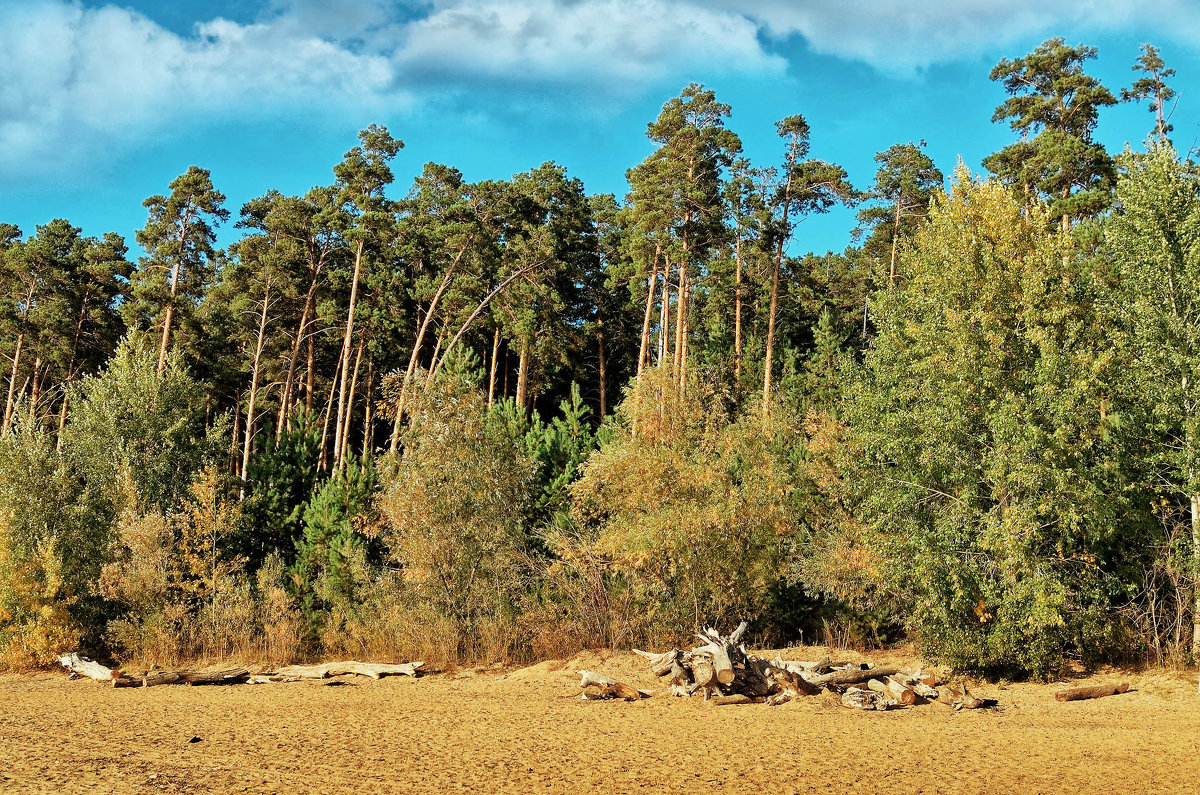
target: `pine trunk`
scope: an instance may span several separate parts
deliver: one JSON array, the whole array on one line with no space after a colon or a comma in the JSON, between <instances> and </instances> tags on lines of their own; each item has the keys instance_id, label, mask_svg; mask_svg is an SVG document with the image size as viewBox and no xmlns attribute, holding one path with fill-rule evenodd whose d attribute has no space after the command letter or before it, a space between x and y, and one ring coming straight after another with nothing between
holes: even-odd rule
<instances>
[{"instance_id":1,"label":"pine trunk","mask_svg":"<svg viewBox=\"0 0 1200 795\"><path fill-rule=\"evenodd\" d=\"M244 435L245 435L239 476L242 482L239 496L244 497L246 480L248 475L248 467L253 441L255 421L255 411L259 386L262 354L265 346L266 334L265 336L270 300L270 282L268 281L264 293L252 363L251 382L247 405Z\"/></svg>"},{"instance_id":2,"label":"pine trunk","mask_svg":"<svg viewBox=\"0 0 1200 795\"><path fill-rule=\"evenodd\" d=\"M599 401L599 417L602 421L607 413L606 390L606 359L603 326L602 318L598 320L597 330L598 352L598 379Z\"/></svg>"},{"instance_id":3,"label":"pine trunk","mask_svg":"<svg viewBox=\"0 0 1200 795\"><path fill-rule=\"evenodd\" d=\"M661 243L656 245L656 250L651 272L649 277L642 330L640 340L639 355L637 367L637 375L640 376L647 360L654 300L656 293L659 261L661 254Z\"/></svg>"},{"instance_id":4,"label":"pine trunk","mask_svg":"<svg viewBox=\"0 0 1200 795\"><path fill-rule=\"evenodd\" d=\"M742 240L739 232L735 240L735 380L740 380L743 360L742 304L743 271L742 248Z\"/></svg>"},{"instance_id":5,"label":"pine trunk","mask_svg":"<svg viewBox=\"0 0 1200 795\"><path fill-rule=\"evenodd\" d=\"M517 387L516 403L523 411L527 409L528 388L530 357L530 344L526 341L522 341L519 363Z\"/></svg>"},{"instance_id":6,"label":"pine trunk","mask_svg":"<svg viewBox=\"0 0 1200 795\"><path fill-rule=\"evenodd\" d=\"M281 397L277 423L277 436L285 430L285 425L290 425L290 418L293 393L295 389L295 376L297 368L297 362L309 322L309 318L314 308L317 278L314 274L308 291L300 320L295 333Z\"/></svg>"},{"instance_id":7,"label":"pine trunk","mask_svg":"<svg viewBox=\"0 0 1200 795\"><path fill-rule=\"evenodd\" d=\"M487 404L489 409L493 406L494 402L497 368L497 359L501 338L499 325L494 331L493 344L491 354L489 373L488 400Z\"/></svg>"},{"instance_id":8,"label":"pine trunk","mask_svg":"<svg viewBox=\"0 0 1200 795\"><path fill-rule=\"evenodd\" d=\"M16 380L19 374L19 368L25 334L23 329L18 335L14 353L7 399L3 419L3 431L7 432L11 426L16 396Z\"/></svg>"},{"instance_id":9,"label":"pine trunk","mask_svg":"<svg viewBox=\"0 0 1200 795\"><path fill-rule=\"evenodd\" d=\"M335 427L334 468L340 470L342 465L341 454L341 442L348 420L346 412L348 381L350 374L350 360L352 349L358 288L365 242L360 239L356 250L346 328L340 358L341 374L337 397L337 419Z\"/></svg>"},{"instance_id":10,"label":"pine trunk","mask_svg":"<svg viewBox=\"0 0 1200 795\"><path fill-rule=\"evenodd\" d=\"M361 334L356 349L355 360L347 398L345 423L342 429L342 438L338 441L337 458L340 468L344 468L349 450L349 442L354 404L358 384L364 344Z\"/></svg>"}]
</instances>

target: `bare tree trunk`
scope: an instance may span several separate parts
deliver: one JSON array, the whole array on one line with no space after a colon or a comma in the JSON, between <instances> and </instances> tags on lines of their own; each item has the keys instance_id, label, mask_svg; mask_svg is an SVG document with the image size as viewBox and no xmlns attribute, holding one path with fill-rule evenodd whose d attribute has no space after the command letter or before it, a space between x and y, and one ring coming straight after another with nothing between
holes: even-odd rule
<instances>
[{"instance_id":1,"label":"bare tree trunk","mask_svg":"<svg viewBox=\"0 0 1200 795\"><path fill-rule=\"evenodd\" d=\"M739 232L735 240L735 381L740 380L743 360L742 307L743 299L742 294L743 280L742 240Z\"/></svg>"},{"instance_id":2,"label":"bare tree trunk","mask_svg":"<svg viewBox=\"0 0 1200 795\"><path fill-rule=\"evenodd\" d=\"M516 401L517 406L524 410L528 409L526 405L529 373L530 353L530 346L528 342L523 340L521 344L518 375Z\"/></svg>"},{"instance_id":3,"label":"bare tree trunk","mask_svg":"<svg viewBox=\"0 0 1200 795\"><path fill-rule=\"evenodd\" d=\"M35 359L32 375L32 381L31 394L28 412L30 420L35 420L37 417L37 409L41 398L42 372L42 360L40 351Z\"/></svg>"},{"instance_id":4,"label":"bare tree trunk","mask_svg":"<svg viewBox=\"0 0 1200 795\"><path fill-rule=\"evenodd\" d=\"M901 216L901 208L902 204L900 195L898 196L896 202L892 244L891 249L889 280L889 286L894 285L896 274L896 262Z\"/></svg>"},{"instance_id":5,"label":"bare tree trunk","mask_svg":"<svg viewBox=\"0 0 1200 795\"><path fill-rule=\"evenodd\" d=\"M319 458L319 468L328 469L328 434L340 371L341 365L340 359L332 377L329 397L326 404L321 434L321 444Z\"/></svg>"},{"instance_id":6,"label":"bare tree trunk","mask_svg":"<svg viewBox=\"0 0 1200 795\"><path fill-rule=\"evenodd\" d=\"M337 455L338 469L345 468L346 459L349 449L350 430L352 426L352 419L354 403L358 383L364 345L361 334L356 348L355 361L347 397L345 422L342 429L342 438L338 440Z\"/></svg>"},{"instance_id":7,"label":"bare tree trunk","mask_svg":"<svg viewBox=\"0 0 1200 795\"><path fill-rule=\"evenodd\" d=\"M651 322L654 300L656 292L659 262L661 254L661 243L657 243L651 271L648 280L648 284L643 323L640 340L640 346L636 375L640 376L644 368L648 354Z\"/></svg>"},{"instance_id":8,"label":"bare tree trunk","mask_svg":"<svg viewBox=\"0 0 1200 795\"><path fill-rule=\"evenodd\" d=\"M365 413L363 425L363 433L362 454L364 458L371 454L373 450L374 426L374 409L375 405L374 396L374 388L375 378L373 357L368 356L366 389L364 397L365 407Z\"/></svg>"},{"instance_id":9,"label":"bare tree trunk","mask_svg":"<svg viewBox=\"0 0 1200 795\"><path fill-rule=\"evenodd\" d=\"M669 322L670 318L669 308L670 302L670 278L671 272L669 256L665 265L662 295L660 303L660 314L658 348L657 364L661 366L665 358L669 342L670 328Z\"/></svg>"},{"instance_id":10,"label":"bare tree trunk","mask_svg":"<svg viewBox=\"0 0 1200 795\"><path fill-rule=\"evenodd\" d=\"M255 421L255 411L258 394L262 355L265 345L267 324L271 294L270 279L266 282L252 362L251 382L246 412L245 435L239 476L242 483L239 493L239 498L244 498L249 462L253 440Z\"/></svg>"},{"instance_id":11,"label":"bare tree trunk","mask_svg":"<svg viewBox=\"0 0 1200 795\"><path fill-rule=\"evenodd\" d=\"M311 414L314 408L315 400L315 334L309 332L307 342L306 380L305 393L305 412Z\"/></svg>"},{"instance_id":12,"label":"bare tree trunk","mask_svg":"<svg viewBox=\"0 0 1200 795\"><path fill-rule=\"evenodd\" d=\"M178 290L178 284L186 242L187 231L191 218L190 210L182 219L180 227L178 258L172 266L170 273L170 294L164 314L163 331L156 373L161 376L165 370L166 358L170 340L170 336Z\"/></svg>"},{"instance_id":13,"label":"bare tree trunk","mask_svg":"<svg viewBox=\"0 0 1200 795\"><path fill-rule=\"evenodd\" d=\"M598 318L597 330L598 350L598 377L599 399L599 417L602 421L607 413L606 390L606 362L603 323L603 318Z\"/></svg>"},{"instance_id":14,"label":"bare tree trunk","mask_svg":"<svg viewBox=\"0 0 1200 795\"><path fill-rule=\"evenodd\" d=\"M25 334L23 329L18 333L10 376L10 380L3 421L3 431L7 432L11 427L16 393L16 379L19 373L19 367Z\"/></svg>"},{"instance_id":15,"label":"bare tree trunk","mask_svg":"<svg viewBox=\"0 0 1200 795\"><path fill-rule=\"evenodd\" d=\"M680 372L684 334L684 318L686 310L687 282L686 267L681 263L677 288L674 350L672 362L672 373L676 376Z\"/></svg>"},{"instance_id":16,"label":"bare tree trunk","mask_svg":"<svg viewBox=\"0 0 1200 795\"><path fill-rule=\"evenodd\" d=\"M347 422L346 411L348 381L350 374L350 359L352 351L357 298L365 242L361 237L357 244L346 327L341 354L341 373L337 399L337 419L335 427L334 467L340 471L342 465L341 454L342 450L341 443Z\"/></svg>"},{"instance_id":17,"label":"bare tree trunk","mask_svg":"<svg viewBox=\"0 0 1200 795\"><path fill-rule=\"evenodd\" d=\"M1193 567L1200 565L1200 494L1193 494L1190 498L1191 523L1193 546ZM1200 587L1196 587L1194 595L1195 600L1193 608L1193 636L1192 651L1194 659L1200 659ZM1200 680L1198 680L1198 693L1200 693Z\"/></svg>"},{"instance_id":18,"label":"bare tree trunk","mask_svg":"<svg viewBox=\"0 0 1200 795\"><path fill-rule=\"evenodd\" d=\"M289 426L297 363L309 322L309 318L314 308L317 279L315 275L310 283L302 313L294 338L280 401L280 405L277 423L277 436L285 430L285 423Z\"/></svg>"},{"instance_id":19,"label":"bare tree trunk","mask_svg":"<svg viewBox=\"0 0 1200 795\"><path fill-rule=\"evenodd\" d=\"M441 298L452 282L458 266L469 247L473 239L468 237L467 242L462 245L444 274L425 314L418 326L414 344L406 371L401 383L401 390L397 400L397 405L390 444L390 452L395 453L398 448L402 418L406 405L408 389L416 370L424 340L429 326L435 316Z\"/></svg>"},{"instance_id":20,"label":"bare tree trunk","mask_svg":"<svg viewBox=\"0 0 1200 795\"><path fill-rule=\"evenodd\" d=\"M499 325L494 332L494 336L491 357L489 376L488 401L487 405L489 409L493 406L495 390L497 367L497 358L501 338Z\"/></svg>"},{"instance_id":21,"label":"bare tree trunk","mask_svg":"<svg viewBox=\"0 0 1200 795\"><path fill-rule=\"evenodd\" d=\"M772 377L773 353L780 274L780 267L778 261L773 271L771 296L768 314L768 328L764 364L764 382L762 399L763 403L762 409L764 417L769 416Z\"/></svg>"}]
</instances>

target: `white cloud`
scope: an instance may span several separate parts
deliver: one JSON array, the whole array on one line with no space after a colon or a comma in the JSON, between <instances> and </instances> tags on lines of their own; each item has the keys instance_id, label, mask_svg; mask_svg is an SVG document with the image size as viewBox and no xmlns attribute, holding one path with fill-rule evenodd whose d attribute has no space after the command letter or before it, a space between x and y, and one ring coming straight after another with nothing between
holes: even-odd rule
<instances>
[{"instance_id":1,"label":"white cloud","mask_svg":"<svg viewBox=\"0 0 1200 795\"><path fill-rule=\"evenodd\" d=\"M190 119L267 118L293 112L336 114L349 109L396 108L417 100L431 85L464 84L481 80L518 84L581 84L614 96L669 78L675 82L692 67L722 65L730 72L780 72L784 62L759 48L757 24L727 9L698 10L683 0L536 0L532 2L439 0L415 9L384 0L271 0L255 22L243 24L223 19L199 20L190 36L176 34L138 13L112 5L91 8L69 0L0 1L0 164L10 177L24 169L44 171L48 158L67 163L109 145L128 144Z\"/></svg>"},{"instance_id":2,"label":"white cloud","mask_svg":"<svg viewBox=\"0 0 1200 795\"><path fill-rule=\"evenodd\" d=\"M1059 3L1049 0L501 0L260 0L262 10L254 21L199 20L190 34L179 34L119 5L85 6L77 0L0 0L0 168L10 176L42 170L49 159L66 166L94 158L105 146L126 147L195 120L269 119L289 114L344 116L347 111L397 110L449 89L478 85L563 86L610 98L679 84L694 76L718 73L781 74L785 61L771 52L769 40L799 35L816 51L865 62L885 72L905 74L934 63L972 57L981 50L1070 28L1071 34L1122 29L1151 21L1177 39L1200 40L1200 25L1186 9L1186 0L1081 0Z\"/></svg>"},{"instance_id":3,"label":"white cloud","mask_svg":"<svg viewBox=\"0 0 1200 795\"><path fill-rule=\"evenodd\" d=\"M892 0L695 0L707 8L739 11L755 21L771 37L801 35L813 51L862 61L886 73L907 74L930 65L973 57L986 48L996 48L1033 37L1056 35L1080 36L1090 32L1141 32L1178 41L1200 41L1200 20L1184 0Z\"/></svg>"}]
</instances>

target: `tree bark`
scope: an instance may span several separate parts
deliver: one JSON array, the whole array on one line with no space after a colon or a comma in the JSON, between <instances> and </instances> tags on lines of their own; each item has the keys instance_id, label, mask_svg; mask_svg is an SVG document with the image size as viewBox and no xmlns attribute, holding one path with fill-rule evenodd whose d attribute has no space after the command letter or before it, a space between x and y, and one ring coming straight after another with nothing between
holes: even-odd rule
<instances>
[{"instance_id":1,"label":"tree bark","mask_svg":"<svg viewBox=\"0 0 1200 795\"><path fill-rule=\"evenodd\" d=\"M743 360L742 319L742 304L743 274L742 245L740 230L735 239L735 381L739 381L741 376Z\"/></svg>"},{"instance_id":2,"label":"tree bark","mask_svg":"<svg viewBox=\"0 0 1200 795\"><path fill-rule=\"evenodd\" d=\"M164 312L164 324L156 373L161 377L165 369L166 359L170 339L170 335L178 292L178 284L186 243L187 232L191 219L191 211L187 211L181 221L180 230L178 258L171 268L170 283L170 292L168 302Z\"/></svg>"},{"instance_id":3,"label":"tree bark","mask_svg":"<svg viewBox=\"0 0 1200 795\"><path fill-rule=\"evenodd\" d=\"M244 498L249 462L252 446L255 422L255 410L258 394L262 354L265 346L266 332L271 293L270 281L268 278L263 297L255 346L252 359L251 382L247 405L245 427L245 436L239 476L242 482L239 493L240 498Z\"/></svg>"},{"instance_id":4,"label":"tree bark","mask_svg":"<svg viewBox=\"0 0 1200 795\"><path fill-rule=\"evenodd\" d=\"M1115 685L1105 685L1087 686L1063 690L1055 693L1055 701L1064 702L1092 699L1126 693L1129 688L1128 682Z\"/></svg>"},{"instance_id":5,"label":"tree bark","mask_svg":"<svg viewBox=\"0 0 1200 795\"><path fill-rule=\"evenodd\" d=\"M526 401L527 397L529 374L529 368L531 355L529 341L522 340L521 344L519 361L517 387L516 388L516 400L517 406L523 410L527 409Z\"/></svg>"},{"instance_id":6,"label":"tree bark","mask_svg":"<svg viewBox=\"0 0 1200 795\"><path fill-rule=\"evenodd\" d=\"M346 413L347 392L350 367L349 363L352 349L357 299L365 242L361 237L357 244L347 319L341 354L341 373L337 401L337 419L335 430L334 468L340 470L342 465L341 454L341 441L347 421Z\"/></svg>"},{"instance_id":7,"label":"tree bark","mask_svg":"<svg viewBox=\"0 0 1200 795\"><path fill-rule=\"evenodd\" d=\"M347 398L345 423L342 429L342 438L338 441L337 460L339 469L344 468L349 449L349 441L355 396L356 396L364 344L361 334L356 347L355 361Z\"/></svg>"},{"instance_id":8,"label":"tree bark","mask_svg":"<svg viewBox=\"0 0 1200 795\"><path fill-rule=\"evenodd\" d=\"M285 430L285 423L290 424L292 397L294 391L295 377L300 350L306 334L310 316L315 309L315 296L320 270L319 264L311 279L290 354L288 367L280 400L280 406L277 423L277 436Z\"/></svg>"},{"instance_id":9,"label":"tree bark","mask_svg":"<svg viewBox=\"0 0 1200 795\"><path fill-rule=\"evenodd\" d=\"M494 401L497 369L497 360L501 338L500 329L498 325L494 331L494 333L489 373L488 400L487 404L489 409L493 407Z\"/></svg>"},{"instance_id":10,"label":"tree bark","mask_svg":"<svg viewBox=\"0 0 1200 795\"><path fill-rule=\"evenodd\" d=\"M657 292L657 283L659 263L661 255L661 243L657 243L651 271L647 284L648 284L643 323L640 340L639 355L637 367L637 376L641 375L647 360L654 300Z\"/></svg>"},{"instance_id":11,"label":"tree bark","mask_svg":"<svg viewBox=\"0 0 1200 795\"><path fill-rule=\"evenodd\" d=\"M606 390L606 359L603 326L603 319L598 317L597 331L598 353L598 378L599 400L599 417L602 421L607 413Z\"/></svg>"}]
</instances>

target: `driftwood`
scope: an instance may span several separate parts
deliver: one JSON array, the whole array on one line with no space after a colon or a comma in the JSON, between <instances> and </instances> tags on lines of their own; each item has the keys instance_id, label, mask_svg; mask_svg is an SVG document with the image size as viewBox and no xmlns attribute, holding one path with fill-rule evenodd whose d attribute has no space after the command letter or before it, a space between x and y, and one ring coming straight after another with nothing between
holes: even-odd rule
<instances>
[{"instance_id":1,"label":"driftwood","mask_svg":"<svg viewBox=\"0 0 1200 795\"><path fill-rule=\"evenodd\" d=\"M351 674L377 679L386 676L399 675L418 676L423 663L379 664L353 661L325 663L311 666L289 666L255 675L243 667L201 671L187 670L153 670L137 674L109 668L77 654L73 653L60 656L57 661L74 676L83 676L118 687L146 687L175 684L192 685L213 685L246 683L293 682L305 679L320 679Z\"/></svg>"},{"instance_id":2,"label":"driftwood","mask_svg":"<svg viewBox=\"0 0 1200 795\"><path fill-rule=\"evenodd\" d=\"M387 676L403 675L417 677L418 671L425 663L415 662L399 664L380 664L351 661L344 661L309 665L284 666L274 671L274 675L286 678L294 677L302 679L322 679L345 675L357 675L375 679Z\"/></svg>"},{"instance_id":3,"label":"driftwood","mask_svg":"<svg viewBox=\"0 0 1200 795\"><path fill-rule=\"evenodd\" d=\"M1117 685L1102 685L1078 687L1060 691L1054 694L1056 701L1063 702L1092 699L1126 693L1129 689L1128 683L1122 683Z\"/></svg>"},{"instance_id":4,"label":"driftwood","mask_svg":"<svg viewBox=\"0 0 1200 795\"><path fill-rule=\"evenodd\" d=\"M749 653L740 642L748 624L743 622L731 633L724 637L714 628L706 628L696 636L701 644L690 650L673 649L662 653L636 650L657 677L669 677L669 685L659 692L688 697L700 691L706 700L718 705L756 703L776 705L829 690L839 694L845 706L865 710L900 708L937 701L958 710L994 706L996 700L975 698L965 686L939 688L937 674L919 669L903 671L893 667L875 667L867 663L836 662L828 656L818 660L768 660Z\"/></svg>"},{"instance_id":5,"label":"driftwood","mask_svg":"<svg viewBox=\"0 0 1200 795\"><path fill-rule=\"evenodd\" d=\"M577 672L581 675L580 688L585 690L581 697L585 700L592 700L614 698L619 698L627 700L637 700L643 697L642 692L604 674L583 670ZM596 688L589 692L588 688Z\"/></svg>"},{"instance_id":6,"label":"driftwood","mask_svg":"<svg viewBox=\"0 0 1200 795\"><path fill-rule=\"evenodd\" d=\"M842 706L863 710L886 710L897 705L896 702L889 700L886 694L855 686L851 686L842 695L841 700Z\"/></svg>"},{"instance_id":7,"label":"driftwood","mask_svg":"<svg viewBox=\"0 0 1200 795\"><path fill-rule=\"evenodd\" d=\"M826 687L857 684L867 682L871 679L891 676L900 672L895 668L871 668L866 670L860 669L851 669L835 672L821 676L813 680L813 684L822 687Z\"/></svg>"},{"instance_id":8,"label":"driftwood","mask_svg":"<svg viewBox=\"0 0 1200 795\"><path fill-rule=\"evenodd\" d=\"M74 653L58 656L57 661L74 676L80 676L103 682L109 682L114 680L114 673L120 673L87 658Z\"/></svg>"},{"instance_id":9,"label":"driftwood","mask_svg":"<svg viewBox=\"0 0 1200 795\"><path fill-rule=\"evenodd\" d=\"M763 703L765 699L761 697L753 697L743 694L735 694L731 695L714 697L708 703L713 706L737 705Z\"/></svg>"},{"instance_id":10,"label":"driftwood","mask_svg":"<svg viewBox=\"0 0 1200 795\"><path fill-rule=\"evenodd\" d=\"M977 709L988 705L988 700L976 698L970 693L965 683L960 686L948 685L942 688L937 699L938 702L951 707L956 710L963 709Z\"/></svg>"},{"instance_id":11,"label":"driftwood","mask_svg":"<svg viewBox=\"0 0 1200 795\"><path fill-rule=\"evenodd\" d=\"M140 686L144 687L173 684L198 685L220 685L245 683L251 675L249 670L243 667L234 667L225 669L202 671L150 671L139 677L122 674L123 684L113 686Z\"/></svg>"}]
</instances>

